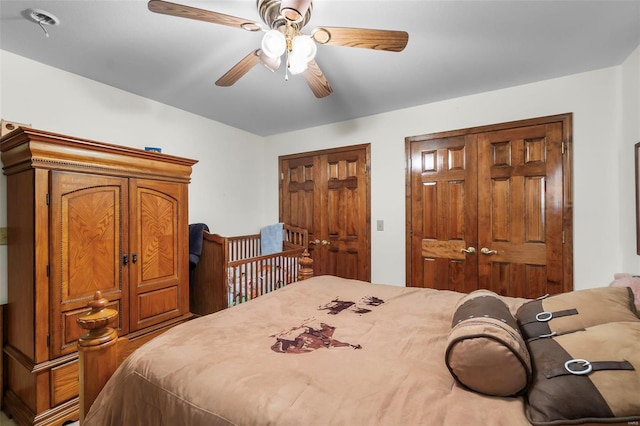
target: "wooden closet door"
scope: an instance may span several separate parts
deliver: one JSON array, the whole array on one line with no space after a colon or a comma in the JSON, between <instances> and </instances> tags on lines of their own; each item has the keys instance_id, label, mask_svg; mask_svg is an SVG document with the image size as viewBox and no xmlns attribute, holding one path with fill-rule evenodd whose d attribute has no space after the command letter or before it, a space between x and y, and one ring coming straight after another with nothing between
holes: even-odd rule
<instances>
[{"instance_id":1,"label":"wooden closet door","mask_svg":"<svg viewBox=\"0 0 640 426\"><path fill-rule=\"evenodd\" d=\"M316 206L321 186L317 182L321 177L319 156L311 155L291 158L281 158L280 163L280 194L279 199L280 221L298 227L308 229L308 238L310 242L308 250L314 262L314 273L319 276L323 265L320 248L315 242L320 242L321 230L320 210Z\"/></svg>"},{"instance_id":2,"label":"wooden closet door","mask_svg":"<svg viewBox=\"0 0 640 426\"><path fill-rule=\"evenodd\" d=\"M370 281L370 227L368 169L368 153L366 149L358 148L351 150L329 153L321 157L322 187L320 207L321 214L322 238L320 244L324 246L323 252L324 258L323 273L346 278Z\"/></svg>"},{"instance_id":3,"label":"wooden closet door","mask_svg":"<svg viewBox=\"0 0 640 426\"><path fill-rule=\"evenodd\" d=\"M571 113L520 121L406 138L407 175L407 286L427 287L467 292L480 288L486 288L502 295L529 298L569 291L573 288L572 250Z\"/></svg>"},{"instance_id":4,"label":"wooden closet door","mask_svg":"<svg viewBox=\"0 0 640 426\"><path fill-rule=\"evenodd\" d=\"M314 261L313 267L315 276L328 274L342 277L370 281L370 189L368 172L370 157L368 144L285 156L280 158L280 221L309 230L309 251Z\"/></svg>"},{"instance_id":5,"label":"wooden closet door","mask_svg":"<svg viewBox=\"0 0 640 426\"><path fill-rule=\"evenodd\" d=\"M128 324L121 319L128 310L128 295L122 290L127 288L128 278L128 269L121 256L127 252L128 240L125 226L128 203L128 180L123 178L77 173L51 171L50 213L51 231L50 237L51 325L54 331L50 332L52 357L74 352L82 330L76 325L76 319L87 312L87 304L98 290L111 302L109 307L119 310L119 318L112 324L122 333L128 333Z\"/></svg>"},{"instance_id":6,"label":"wooden closet door","mask_svg":"<svg viewBox=\"0 0 640 426\"><path fill-rule=\"evenodd\" d=\"M131 179L130 190L130 217L129 221L130 243L130 271L131 275L130 288L130 330L134 331L187 313L189 304L188 286L182 281L188 279L188 243L187 188L185 184L141 179Z\"/></svg>"},{"instance_id":7,"label":"wooden closet door","mask_svg":"<svg viewBox=\"0 0 640 426\"><path fill-rule=\"evenodd\" d=\"M421 141L416 141L409 146L411 194L409 230L411 263L409 261L411 280L407 286L455 290L467 292L477 289L477 234L476 151L475 136L464 136Z\"/></svg>"},{"instance_id":8,"label":"wooden closet door","mask_svg":"<svg viewBox=\"0 0 640 426\"><path fill-rule=\"evenodd\" d=\"M562 170L562 123L552 123L484 133L478 136L478 209L479 285L500 294L521 297L534 297L562 292L563 270L562 266L563 238L562 196L563 191Z\"/></svg>"}]
</instances>

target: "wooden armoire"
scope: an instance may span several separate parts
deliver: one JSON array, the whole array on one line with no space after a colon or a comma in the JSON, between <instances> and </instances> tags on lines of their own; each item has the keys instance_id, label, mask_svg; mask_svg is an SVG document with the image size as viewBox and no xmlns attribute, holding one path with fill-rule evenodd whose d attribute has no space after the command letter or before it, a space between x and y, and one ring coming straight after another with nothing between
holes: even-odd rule
<instances>
[{"instance_id":1,"label":"wooden armoire","mask_svg":"<svg viewBox=\"0 0 640 426\"><path fill-rule=\"evenodd\" d=\"M87 304L98 289L120 313L113 325L125 343L121 352L123 357L155 335L189 319L188 212L188 186L194 160L72 137L23 127L0 138L0 148L4 173L7 177L8 275L8 304L5 308L4 379L3 410L19 424L56 425L78 418L78 359L75 343L82 332L75 322L87 309Z\"/></svg>"}]
</instances>

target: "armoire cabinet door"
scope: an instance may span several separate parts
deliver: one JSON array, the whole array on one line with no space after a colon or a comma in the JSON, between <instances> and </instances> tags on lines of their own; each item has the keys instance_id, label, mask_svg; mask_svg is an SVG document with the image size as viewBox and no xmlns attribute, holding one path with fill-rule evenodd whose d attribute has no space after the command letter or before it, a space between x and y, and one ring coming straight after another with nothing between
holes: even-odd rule
<instances>
[{"instance_id":1,"label":"armoire cabinet door","mask_svg":"<svg viewBox=\"0 0 640 426\"><path fill-rule=\"evenodd\" d=\"M130 330L134 331L188 313L188 285L181 281L188 279L188 242L187 189L186 184L140 179L131 179L130 190L130 285Z\"/></svg>"},{"instance_id":2,"label":"armoire cabinet door","mask_svg":"<svg viewBox=\"0 0 640 426\"><path fill-rule=\"evenodd\" d=\"M52 358L76 351L76 344L81 332L75 320L87 311L87 304L98 290L111 302L111 307L121 313L128 310L128 295L122 290L127 288L128 272L122 258L123 251L128 245L125 214L128 210L128 179L90 174L52 171L50 189L50 256L51 326L50 337ZM123 323L121 314L112 324L121 333L128 333L128 324Z\"/></svg>"}]
</instances>

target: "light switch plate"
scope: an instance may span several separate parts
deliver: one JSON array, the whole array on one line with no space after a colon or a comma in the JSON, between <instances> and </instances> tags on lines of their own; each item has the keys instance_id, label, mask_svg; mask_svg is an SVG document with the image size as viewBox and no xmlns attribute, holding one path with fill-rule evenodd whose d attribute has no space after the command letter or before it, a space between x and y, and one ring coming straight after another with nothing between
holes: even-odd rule
<instances>
[{"instance_id":1,"label":"light switch plate","mask_svg":"<svg viewBox=\"0 0 640 426\"><path fill-rule=\"evenodd\" d=\"M8 228L4 227L0 227L0 245L7 245L8 243Z\"/></svg>"},{"instance_id":2,"label":"light switch plate","mask_svg":"<svg viewBox=\"0 0 640 426\"><path fill-rule=\"evenodd\" d=\"M377 231L383 231L384 229L384 221L382 220L377 220Z\"/></svg>"}]
</instances>

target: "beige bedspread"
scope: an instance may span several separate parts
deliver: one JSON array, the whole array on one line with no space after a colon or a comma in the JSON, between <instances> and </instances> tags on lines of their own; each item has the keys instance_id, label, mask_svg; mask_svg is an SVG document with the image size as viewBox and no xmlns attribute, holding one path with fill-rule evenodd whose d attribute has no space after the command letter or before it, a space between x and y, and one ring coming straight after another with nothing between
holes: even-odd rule
<instances>
[{"instance_id":1,"label":"beige bedspread","mask_svg":"<svg viewBox=\"0 0 640 426\"><path fill-rule=\"evenodd\" d=\"M321 276L293 284L244 304L194 320L174 328L143 346L128 358L111 379L86 416L86 425L359 425L528 425L521 398L487 397L465 390L455 383L444 363L444 351L454 309L463 294L446 291L378 285L326 276ZM523 299L507 299L513 313Z\"/></svg>"}]
</instances>

